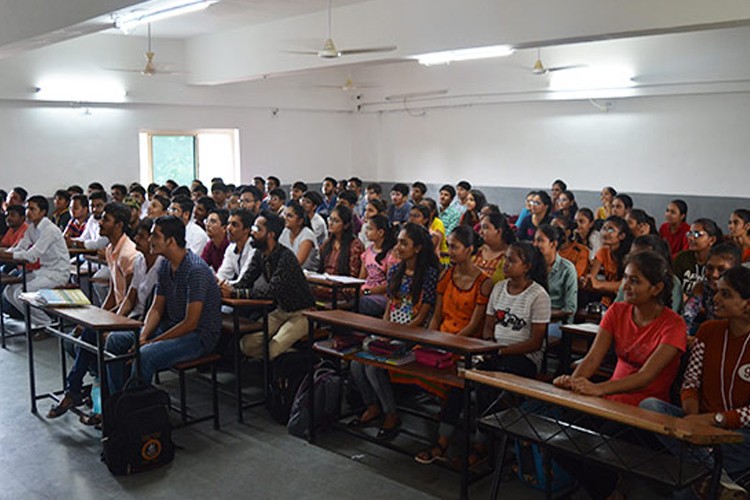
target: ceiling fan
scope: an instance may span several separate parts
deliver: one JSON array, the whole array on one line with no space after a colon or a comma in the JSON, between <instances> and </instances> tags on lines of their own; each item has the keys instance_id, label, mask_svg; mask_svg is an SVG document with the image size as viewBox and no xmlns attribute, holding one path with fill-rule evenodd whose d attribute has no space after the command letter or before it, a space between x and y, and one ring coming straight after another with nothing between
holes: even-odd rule
<instances>
[{"instance_id":1,"label":"ceiling fan","mask_svg":"<svg viewBox=\"0 0 750 500\"><path fill-rule=\"evenodd\" d=\"M569 70L579 68L587 67L587 65L573 65L550 67L545 67L541 59L541 49L537 47L537 58L531 70L534 75L546 75L553 72Z\"/></svg>"},{"instance_id":2,"label":"ceiling fan","mask_svg":"<svg viewBox=\"0 0 750 500\"><path fill-rule=\"evenodd\" d=\"M156 55L152 48L151 22L147 24L147 49L144 55L146 62L145 66L141 69L114 69L117 71L139 73L145 76L164 75L179 75L184 73L179 72L169 71L169 66L163 65L157 65L154 61Z\"/></svg>"},{"instance_id":3,"label":"ceiling fan","mask_svg":"<svg viewBox=\"0 0 750 500\"><path fill-rule=\"evenodd\" d=\"M307 55L314 55L326 59L332 59L347 55L353 55L369 53L373 53L390 52L396 50L398 46L392 46L372 47L352 49L341 49L337 48L332 38L331 30L332 4L332 0L328 0L327 16L328 24L328 28L327 37L324 42L322 48L318 50L288 51L286 52Z\"/></svg>"}]
</instances>

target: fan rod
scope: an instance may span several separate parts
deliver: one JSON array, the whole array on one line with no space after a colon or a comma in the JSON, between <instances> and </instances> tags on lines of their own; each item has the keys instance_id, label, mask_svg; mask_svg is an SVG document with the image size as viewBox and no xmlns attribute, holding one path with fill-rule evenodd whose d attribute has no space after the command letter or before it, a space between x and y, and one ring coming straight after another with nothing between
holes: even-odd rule
<instances>
[{"instance_id":1,"label":"fan rod","mask_svg":"<svg viewBox=\"0 0 750 500\"><path fill-rule=\"evenodd\" d=\"M328 10L327 14L328 14L327 18L328 24L328 38L330 39L332 38L331 29L331 22L332 12L331 14L332 8L332 0L328 0Z\"/></svg>"},{"instance_id":2,"label":"fan rod","mask_svg":"<svg viewBox=\"0 0 750 500\"><path fill-rule=\"evenodd\" d=\"M148 52L150 52L152 51L151 40L151 23L149 23L147 24L147 28L148 48Z\"/></svg>"}]
</instances>

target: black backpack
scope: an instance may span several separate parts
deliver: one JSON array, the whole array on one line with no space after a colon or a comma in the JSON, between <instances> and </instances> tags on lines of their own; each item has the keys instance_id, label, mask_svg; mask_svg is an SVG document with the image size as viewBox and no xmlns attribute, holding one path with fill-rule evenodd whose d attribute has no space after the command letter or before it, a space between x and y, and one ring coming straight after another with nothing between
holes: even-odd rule
<instances>
[{"instance_id":1,"label":"black backpack","mask_svg":"<svg viewBox=\"0 0 750 500\"><path fill-rule=\"evenodd\" d=\"M309 373L309 352L286 352L273 359L269 398L266 405L273 419L282 425L286 425L289 419L291 408L299 386L304 377Z\"/></svg>"},{"instance_id":2,"label":"black backpack","mask_svg":"<svg viewBox=\"0 0 750 500\"><path fill-rule=\"evenodd\" d=\"M166 392L136 379L130 379L122 390L114 394L105 401L102 409L104 426L102 460L113 475L125 475L157 468L172 461L174 457L174 446L171 436L171 426L169 420L169 410L170 398Z\"/></svg>"},{"instance_id":3,"label":"black backpack","mask_svg":"<svg viewBox=\"0 0 750 500\"><path fill-rule=\"evenodd\" d=\"M335 369L330 363L324 361L315 368L312 386L315 398L315 423L316 427L330 423L338 419L341 412L341 399L342 381ZM293 403L287 427L290 434L302 438L308 438L310 415L310 394L311 388L309 372L300 385Z\"/></svg>"}]
</instances>

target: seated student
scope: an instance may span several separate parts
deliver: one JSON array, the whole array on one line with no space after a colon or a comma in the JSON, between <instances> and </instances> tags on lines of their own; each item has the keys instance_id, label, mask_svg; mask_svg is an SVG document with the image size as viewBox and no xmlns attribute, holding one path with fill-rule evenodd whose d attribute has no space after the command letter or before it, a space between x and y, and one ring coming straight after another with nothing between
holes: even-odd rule
<instances>
[{"instance_id":1,"label":"seated student","mask_svg":"<svg viewBox=\"0 0 750 500\"><path fill-rule=\"evenodd\" d=\"M429 229L432 234L434 232L440 234L440 241L436 248L440 263L444 266L448 266L450 263L450 258L448 254L447 235L443 221L437 217L437 204L435 200L426 196L421 202L421 205L429 209ZM487 208L487 204L483 209Z\"/></svg>"},{"instance_id":2,"label":"seated student","mask_svg":"<svg viewBox=\"0 0 750 500\"><path fill-rule=\"evenodd\" d=\"M335 191L335 189L337 182L333 177L326 177L323 182L321 189L323 195L321 199L321 203L318 204L317 211L318 214L326 220L334 208L337 204L338 200Z\"/></svg>"},{"instance_id":3,"label":"seated student","mask_svg":"<svg viewBox=\"0 0 750 500\"><path fill-rule=\"evenodd\" d=\"M111 198L113 202L122 203L124 199L127 194L127 187L122 184L117 183L110 186L110 192Z\"/></svg>"},{"instance_id":4,"label":"seated student","mask_svg":"<svg viewBox=\"0 0 750 500\"><path fill-rule=\"evenodd\" d=\"M197 358L213 351L221 331L220 293L212 272L201 258L186 248L184 223L175 216L165 216L155 220L149 241L153 252L165 258L158 270L158 281L155 298L147 314L138 340L140 347L141 375L144 380L150 383L155 373L181 362ZM133 336L131 332L111 332L107 338L106 350L115 354L124 354L133 348ZM108 370L110 390L114 392L122 388L127 377L124 363L111 363Z\"/></svg>"},{"instance_id":5,"label":"seated student","mask_svg":"<svg viewBox=\"0 0 750 500\"><path fill-rule=\"evenodd\" d=\"M554 205L556 210L553 213L553 217L557 216L566 218L571 221L575 220L575 215L578 209L574 194L570 191L564 189L559 195Z\"/></svg>"},{"instance_id":6,"label":"seated student","mask_svg":"<svg viewBox=\"0 0 750 500\"><path fill-rule=\"evenodd\" d=\"M7 230L6 222L5 221L7 205L6 204L7 192L0 188L0 237L4 236Z\"/></svg>"},{"instance_id":7,"label":"seated student","mask_svg":"<svg viewBox=\"0 0 750 500\"><path fill-rule=\"evenodd\" d=\"M683 297L680 280L674 273L672 267L669 249L665 241L656 234L650 234L637 237L633 240L629 254L645 251L652 251L657 253L663 257L670 265L673 286L672 287L670 308L674 311L679 313L682 309ZM624 282L621 282L620 287L616 296L613 302L621 302L625 301L624 288Z\"/></svg>"},{"instance_id":8,"label":"seated student","mask_svg":"<svg viewBox=\"0 0 750 500\"><path fill-rule=\"evenodd\" d=\"M197 255L200 256L209 239L205 231L198 226L192 218L192 214L194 205L191 199L185 196L178 196L173 199L169 209L170 214L176 217L185 224L185 236L187 248Z\"/></svg>"},{"instance_id":9,"label":"seated student","mask_svg":"<svg viewBox=\"0 0 750 500\"><path fill-rule=\"evenodd\" d=\"M522 224L525 219L531 215L531 202L536 192L535 191L531 191L526 194L524 201L524 206L520 212L515 222L516 225L519 226Z\"/></svg>"},{"instance_id":10,"label":"seated student","mask_svg":"<svg viewBox=\"0 0 750 500\"><path fill-rule=\"evenodd\" d=\"M437 286L437 296L434 313L429 325L429 329L462 336L479 337L485 319L487 303L493 287L492 280L473 263L471 258L476 245L476 234L467 226L457 226L448 236L450 258L453 265L444 273ZM415 460L426 465L444 457L454 428L458 423L463 404L463 390L450 388L442 407L438 437L434 446L417 454Z\"/></svg>"},{"instance_id":11,"label":"seated student","mask_svg":"<svg viewBox=\"0 0 750 500\"><path fill-rule=\"evenodd\" d=\"M50 219L63 231L65 230L71 218L70 207L71 196L67 190L61 189L56 191L53 199L55 210L50 216Z\"/></svg>"},{"instance_id":12,"label":"seated student","mask_svg":"<svg viewBox=\"0 0 750 500\"><path fill-rule=\"evenodd\" d=\"M133 238L137 251L133 266L131 285L125 298L118 310L117 314L140 320L144 319L148 306L153 298L152 294L158 281L158 270L165 257L151 252L149 240L153 224L151 219L146 218L141 220Z\"/></svg>"},{"instance_id":13,"label":"seated student","mask_svg":"<svg viewBox=\"0 0 750 500\"><path fill-rule=\"evenodd\" d=\"M217 209L215 202L213 199L207 196L201 196L198 200L194 200L193 220L201 229L206 230L206 220L209 214L212 210ZM227 202L227 206L229 206L229 202ZM228 207L227 212L228 213L229 209Z\"/></svg>"},{"instance_id":14,"label":"seated student","mask_svg":"<svg viewBox=\"0 0 750 500\"><path fill-rule=\"evenodd\" d=\"M449 184L441 186L439 193L439 207L437 217L444 223L446 234L450 234L454 228L458 225L461 217L461 212L457 205L454 202L456 194L455 188Z\"/></svg>"},{"instance_id":15,"label":"seated student","mask_svg":"<svg viewBox=\"0 0 750 500\"><path fill-rule=\"evenodd\" d=\"M259 176L253 177L253 185L257 190L260 195L259 203L262 203L266 198L266 182L264 178Z\"/></svg>"},{"instance_id":16,"label":"seated student","mask_svg":"<svg viewBox=\"0 0 750 500\"><path fill-rule=\"evenodd\" d=\"M268 209L281 216L283 212L286 201L286 194L284 190L278 187L269 190Z\"/></svg>"},{"instance_id":17,"label":"seated student","mask_svg":"<svg viewBox=\"0 0 750 500\"><path fill-rule=\"evenodd\" d=\"M245 186L240 191L240 208L247 210L255 217L260 213L263 197L262 192L258 190L255 186Z\"/></svg>"},{"instance_id":18,"label":"seated student","mask_svg":"<svg viewBox=\"0 0 750 500\"><path fill-rule=\"evenodd\" d=\"M284 209L284 218L286 226L279 238L279 243L292 250L297 258L297 260L304 270L317 271L319 266L319 254L317 241L315 235L310 227L310 223L301 205L297 202L293 202Z\"/></svg>"},{"instance_id":19,"label":"seated student","mask_svg":"<svg viewBox=\"0 0 750 500\"><path fill-rule=\"evenodd\" d=\"M548 292L552 309L559 310L570 313L572 318L578 308L577 296L578 292L578 279L576 269L573 263L564 258L559 254L558 249L564 239L564 233L557 227L546 224L539 227L532 243L540 252L544 258L547 269ZM549 336L559 338L561 335L558 322L550 326Z\"/></svg>"},{"instance_id":20,"label":"seated student","mask_svg":"<svg viewBox=\"0 0 750 500\"><path fill-rule=\"evenodd\" d=\"M750 210L742 209L736 209L730 216L728 225L729 233L729 237L739 246L742 251L742 263L750 261Z\"/></svg>"},{"instance_id":21,"label":"seated student","mask_svg":"<svg viewBox=\"0 0 750 500\"><path fill-rule=\"evenodd\" d=\"M155 220L160 217L168 215L168 211L170 204L169 198L164 197L158 194L154 194L151 199L147 212L148 218Z\"/></svg>"},{"instance_id":22,"label":"seated student","mask_svg":"<svg viewBox=\"0 0 750 500\"><path fill-rule=\"evenodd\" d=\"M227 208L226 205L227 199L230 193L226 185L221 181L213 182L211 186L211 196L216 204L216 208Z\"/></svg>"},{"instance_id":23,"label":"seated student","mask_svg":"<svg viewBox=\"0 0 750 500\"><path fill-rule=\"evenodd\" d=\"M206 232L209 239L201 254L201 258L212 268L214 272L218 272L221 267L226 251L230 243L227 234L227 228L229 216L229 212L224 209L213 208L209 213L206 222Z\"/></svg>"},{"instance_id":24,"label":"seated student","mask_svg":"<svg viewBox=\"0 0 750 500\"><path fill-rule=\"evenodd\" d=\"M67 240L68 246L72 248L82 248L100 250L104 249L109 243L108 237L100 235L100 224L107 201L107 197L105 191L93 191L88 197L89 209L89 216L82 234L77 238L71 240ZM106 272L102 277L107 277Z\"/></svg>"},{"instance_id":25,"label":"seated student","mask_svg":"<svg viewBox=\"0 0 750 500\"><path fill-rule=\"evenodd\" d=\"M423 182L419 181L415 181L411 187L410 196L410 200L413 205L420 205L427 192L427 186Z\"/></svg>"},{"instance_id":26,"label":"seated student","mask_svg":"<svg viewBox=\"0 0 750 500\"><path fill-rule=\"evenodd\" d=\"M517 226L517 236L519 240L532 241L538 227L543 224L547 224L550 222L551 206L551 200L548 194L544 191L537 191L532 197L530 204L531 215L525 219L521 224Z\"/></svg>"},{"instance_id":27,"label":"seated student","mask_svg":"<svg viewBox=\"0 0 750 500\"><path fill-rule=\"evenodd\" d=\"M86 226L86 224L89 218L89 203L88 198L84 195L77 195L73 197L70 209L71 213L71 217L67 225L63 231L63 235L67 242L81 237Z\"/></svg>"},{"instance_id":28,"label":"seated student","mask_svg":"<svg viewBox=\"0 0 750 500\"><path fill-rule=\"evenodd\" d=\"M629 195L622 193L618 193L614 198L612 202L611 211L612 215L615 216L620 217L624 219L629 211L633 208L634 204L632 199Z\"/></svg>"},{"instance_id":29,"label":"seated student","mask_svg":"<svg viewBox=\"0 0 750 500\"><path fill-rule=\"evenodd\" d=\"M480 235L483 242L471 260L476 265L491 278L494 284L505 279L504 268L505 257L508 246L516 241L515 233L511 229L504 215L500 213L492 213L482 219L480 226Z\"/></svg>"},{"instance_id":30,"label":"seated student","mask_svg":"<svg viewBox=\"0 0 750 500\"><path fill-rule=\"evenodd\" d=\"M0 247L5 248L16 246L23 237L28 227L25 216L25 208L21 205L12 205L7 208L6 224L8 229L0 241Z\"/></svg>"},{"instance_id":31,"label":"seated student","mask_svg":"<svg viewBox=\"0 0 750 500\"><path fill-rule=\"evenodd\" d=\"M436 301L436 288L439 272L439 266L428 231L424 227L411 223L405 223L397 238L396 255L402 262L391 267L388 274L387 294L388 300L383 318L390 321L411 326L424 326ZM377 435L378 439L389 439L395 435L400 424L395 399L387 370L354 361L350 365L352 379L367 406L364 412L349 424L355 426L372 424L385 414Z\"/></svg>"},{"instance_id":32,"label":"seated student","mask_svg":"<svg viewBox=\"0 0 750 500\"><path fill-rule=\"evenodd\" d=\"M369 219L377 215L382 215L387 218L387 205L381 199L373 199L366 203L365 213L363 221L363 226L358 236L360 240L365 245L369 244L369 241L366 235L367 223Z\"/></svg>"},{"instance_id":33,"label":"seated student","mask_svg":"<svg viewBox=\"0 0 750 500\"><path fill-rule=\"evenodd\" d=\"M668 399L647 398L640 403L641 408L673 416L682 417L688 422L735 430L742 434L744 440L739 444L720 444L723 461L723 469L728 476L735 479L750 468L750 423L747 416L750 411L750 387L747 383L745 369L750 363L750 352L747 348L750 331L750 270L739 266L726 271L718 281L715 299L715 312L718 319L705 322L699 329L692 347L681 390L681 407L670 404ZM682 454L682 446L674 440L657 435L662 442L676 454ZM723 476L721 484L730 493L747 493L735 484L726 482ZM710 467L714 461L705 449L696 450L699 456ZM721 491L717 498L725 498Z\"/></svg>"},{"instance_id":34,"label":"seated student","mask_svg":"<svg viewBox=\"0 0 750 500\"><path fill-rule=\"evenodd\" d=\"M250 242L251 229L255 220L253 213L246 209L237 209L230 212L227 227L227 232L230 243L225 251L224 257L216 276L222 291L230 290L230 286L236 284L248 266L254 252Z\"/></svg>"},{"instance_id":35,"label":"seated student","mask_svg":"<svg viewBox=\"0 0 750 500\"><path fill-rule=\"evenodd\" d=\"M137 252L136 246L125 232L130 220L130 209L123 204L114 202L106 205L100 226L100 233L111 242L105 250L110 282L109 291L103 303L101 308L108 311L118 311L124 302L131 284ZM81 404L83 400L82 386L84 378L89 369L97 370L97 354L76 346L74 363L66 378L65 395L61 401L50 408L47 418L57 418L73 407ZM97 342L97 331L88 328L83 330L80 339L95 346Z\"/></svg>"},{"instance_id":36,"label":"seated student","mask_svg":"<svg viewBox=\"0 0 750 500\"><path fill-rule=\"evenodd\" d=\"M128 226L126 229L127 235L132 235L137 228L140 221L141 210L141 206L139 202L134 198L128 195L124 198L122 203L127 206L130 212L130 217Z\"/></svg>"},{"instance_id":37,"label":"seated student","mask_svg":"<svg viewBox=\"0 0 750 500\"><path fill-rule=\"evenodd\" d=\"M87 189L86 195L89 196L95 192L104 192L106 197L106 193L102 184L99 182L94 181L88 184Z\"/></svg>"},{"instance_id":38,"label":"seated student","mask_svg":"<svg viewBox=\"0 0 750 500\"><path fill-rule=\"evenodd\" d=\"M590 251L590 259L593 260L596 254L602 246L602 235L597 225L603 222L595 219L592 211L588 208L580 208L576 214L575 219L574 241L588 247Z\"/></svg>"},{"instance_id":39,"label":"seated student","mask_svg":"<svg viewBox=\"0 0 750 500\"><path fill-rule=\"evenodd\" d=\"M484 206L487 205L486 198L482 192L475 189L471 189L466 197L465 210L461 217L459 224L463 225L467 225L476 231L478 228L480 221L479 215Z\"/></svg>"},{"instance_id":40,"label":"seated student","mask_svg":"<svg viewBox=\"0 0 750 500\"><path fill-rule=\"evenodd\" d=\"M380 213L368 218L365 224L365 231L370 244L361 255L362 262L359 278L366 280L361 289L361 295L359 305L359 312L369 316L382 317L387 303L386 292L387 278L390 267L398 263L398 259L392 250L396 243L396 238L393 230L386 216Z\"/></svg>"},{"instance_id":41,"label":"seated student","mask_svg":"<svg viewBox=\"0 0 750 500\"><path fill-rule=\"evenodd\" d=\"M668 307L671 295L672 279L668 264L658 253L646 251L629 255L624 274L626 302L612 304L603 317L592 347L572 375L561 375L554 380L555 385L584 395L604 397L611 400L636 406L645 399L651 397L668 400L671 386L679 370L680 356L686 349L685 323L680 316ZM587 464L584 472L582 463L567 459L563 466L575 476L594 499L607 498L616 488L617 474L604 468ZM612 346L618 359L612 377L607 381L595 383L589 380L600 366Z\"/></svg>"},{"instance_id":42,"label":"seated student","mask_svg":"<svg viewBox=\"0 0 750 500\"><path fill-rule=\"evenodd\" d=\"M233 210L241 208L240 193L238 190L233 190L230 194L227 200L227 209L230 213Z\"/></svg>"},{"instance_id":43,"label":"seated student","mask_svg":"<svg viewBox=\"0 0 750 500\"><path fill-rule=\"evenodd\" d=\"M573 234L574 222L567 218L556 216L552 218L551 225L558 228L562 231L563 237L558 250L559 255L573 264L576 270L577 278L580 279L585 277L590 263L590 249L584 245L573 240Z\"/></svg>"},{"instance_id":44,"label":"seated student","mask_svg":"<svg viewBox=\"0 0 750 500\"><path fill-rule=\"evenodd\" d=\"M610 303L612 298L608 295L614 296L618 291L623 274L625 257L630 250L633 238L625 221L621 217L611 216L605 222L601 231L604 246L599 250L591 264L589 274L584 283L584 287L603 294L601 300L606 306Z\"/></svg>"},{"instance_id":45,"label":"seated student","mask_svg":"<svg viewBox=\"0 0 750 500\"><path fill-rule=\"evenodd\" d=\"M68 281L70 269L68 248L59 229L47 216L49 205L47 199L40 195L29 197L26 210L26 218L29 225L24 235L16 245L4 251L0 251L0 257L19 259L32 263L39 262L39 268L27 271L27 291L31 292L64 285ZM19 297L23 290L23 284L13 284L5 287L3 295L3 310L10 315L12 310L16 317L23 317L25 308ZM37 308L31 308L32 328L36 329L45 326L50 323L50 319L44 312Z\"/></svg>"},{"instance_id":46,"label":"seated student","mask_svg":"<svg viewBox=\"0 0 750 500\"><path fill-rule=\"evenodd\" d=\"M704 280L697 284L686 298L683 310L683 317L686 322L689 336L694 336L703 321L715 319L715 305L714 300L719 279L726 270L741 266L741 254L739 248L731 243L721 243L712 247L709 252L706 264L703 270Z\"/></svg>"},{"instance_id":47,"label":"seated student","mask_svg":"<svg viewBox=\"0 0 750 500\"><path fill-rule=\"evenodd\" d=\"M200 198L204 197L208 197L208 188L199 181L197 182L194 181L191 185L191 199L197 203Z\"/></svg>"},{"instance_id":48,"label":"seated student","mask_svg":"<svg viewBox=\"0 0 750 500\"><path fill-rule=\"evenodd\" d=\"M553 183L551 187L550 195L553 207L557 207L558 203L559 197L562 193L568 189L567 185L564 181L560 179L556 179Z\"/></svg>"},{"instance_id":49,"label":"seated student","mask_svg":"<svg viewBox=\"0 0 750 500\"><path fill-rule=\"evenodd\" d=\"M466 209L466 204L468 197L469 192L472 188L471 184L465 180L461 180L456 185L456 195L457 197L455 201L456 206L458 207L462 216Z\"/></svg>"},{"instance_id":50,"label":"seated student","mask_svg":"<svg viewBox=\"0 0 750 500\"><path fill-rule=\"evenodd\" d=\"M600 196L600 198L602 205L597 209L596 216L596 220L605 220L612 215L612 205L614 198L617 194L617 192L612 186L607 186L602 189Z\"/></svg>"},{"instance_id":51,"label":"seated student","mask_svg":"<svg viewBox=\"0 0 750 500\"><path fill-rule=\"evenodd\" d=\"M383 190L382 186L378 183L371 183L366 186L366 198L368 202L377 199L382 201L382 194Z\"/></svg>"},{"instance_id":52,"label":"seated student","mask_svg":"<svg viewBox=\"0 0 750 500\"><path fill-rule=\"evenodd\" d=\"M655 225L654 219L643 210L637 208L633 208L626 215L625 219L634 237L637 237L652 234L658 234Z\"/></svg>"},{"instance_id":53,"label":"seated student","mask_svg":"<svg viewBox=\"0 0 750 500\"><path fill-rule=\"evenodd\" d=\"M292 251L277 241L284 228L284 221L277 215L269 211L264 211L254 222L252 237L252 245L256 250L249 265L238 282L229 289L222 288L222 296L246 299L272 299L276 307L268 316L269 353L271 360L291 348L293 344L307 335L308 323L302 312L314 306L314 300L301 267ZM240 348L246 356L261 358L263 354L263 333L248 334L240 339Z\"/></svg>"},{"instance_id":54,"label":"seated student","mask_svg":"<svg viewBox=\"0 0 750 500\"><path fill-rule=\"evenodd\" d=\"M301 204L305 211L305 213L310 221L311 227L316 237L317 242L320 247L325 242L328 237L328 231L326 221L317 211L318 207L323 203L323 199L321 195L314 191L308 191L303 195Z\"/></svg>"},{"instance_id":55,"label":"seated student","mask_svg":"<svg viewBox=\"0 0 750 500\"><path fill-rule=\"evenodd\" d=\"M411 208L409 215L409 222L423 226L428 230L436 253L436 257L440 260L440 248L444 238L443 234L430 228L430 212L427 207L420 205L416 205Z\"/></svg>"},{"instance_id":56,"label":"seated student","mask_svg":"<svg viewBox=\"0 0 750 500\"><path fill-rule=\"evenodd\" d=\"M683 294L687 296L691 294L694 287L704 280L704 269L711 247L723 241L723 235L721 230L715 222L709 219L701 218L694 221L686 235L688 242L688 249L680 252L674 258L674 272L681 281Z\"/></svg>"},{"instance_id":57,"label":"seated student","mask_svg":"<svg viewBox=\"0 0 750 500\"><path fill-rule=\"evenodd\" d=\"M145 189L140 183L134 182L129 186L129 190L128 195L137 200L141 207L141 212L139 218L140 219L146 218L147 216L149 201L147 198Z\"/></svg>"},{"instance_id":58,"label":"seated student","mask_svg":"<svg viewBox=\"0 0 750 500\"><path fill-rule=\"evenodd\" d=\"M363 222L355 211L357 200L356 192L344 190L338 194L338 205L344 205L352 211L352 227L355 235L359 235L362 230Z\"/></svg>"},{"instance_id":59,"label":"seated student","mask_svg":"<svg viewBox=\"0 0 750 500\"><path fill-rule=\"evenodd\" d=\"M301 181L296 181L292 186L289 194L289 198L286 202L287 206L293 202L301 203L302 196L308 189L307 184Z\"/></svg>"},{"instance_id":60,"label":"seated student","mask_svg":"<svg viewBox=\"0 0 750 500\"><path fill-rule=\"evenodd\" d=\"M390 193L392 204L388 206L387 216L392 225L399 225L408 222L409 213L413 205L408 199L409 189L406 184L396 183L392 188Z\"/></svg>"},{"instance_id":61,"label":"seated student","mask_svg":"<svg viewBox=\"0 0 750 500\"><path fill-rule=\"evenodd\" d=\"M665 215L665 221L659 228L659 234L668 244L673 257L682 251L688 249L689 243L687 239L687 233L691 227L687 224L686 219L688 208L686 202L680 199L675 199L668 203Z\"/></svg>"},{"instance_id":62,"label":"seated student","mask_svg":"<svg viewBox=\"0 0 750 500\"><path fill-rule=\"evenodd\" d=\"M352 226L352 212L347 207L339 205L335 207L329 216L328 223L329 237L321 247L320 256L319 272L324 273L358 277L360 273L361 257L364 247L360 240L354 237Z\"/></svg>"}]
</instances>

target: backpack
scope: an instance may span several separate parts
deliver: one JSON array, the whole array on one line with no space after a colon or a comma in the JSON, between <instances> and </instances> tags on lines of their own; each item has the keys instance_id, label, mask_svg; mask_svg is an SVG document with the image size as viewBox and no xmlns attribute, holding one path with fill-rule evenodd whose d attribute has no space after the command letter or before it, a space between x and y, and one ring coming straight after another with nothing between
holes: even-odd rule
<instances>
[{"instance_id":1,"label":"backpack","mask_svg":"<svg viewBox=\"0 0 750 500\"><path fill-rule=\"evenodd\" d=\"M315 398L315 425L319 426L338 419L341 411L341 401L342 379L330 364L323 362L315 369L312 386ZM308 373L300 385L293 403L287 427L290 434L304 439L308 437L310 418L310 378Z\"/></svg>"},{"instance_id":2,"label":"backpack","mask_svg":"<svg viewBox=\"0 0 750 500\"><path fill-rule=\"evenodd\" d=\"M310 361L308 352L288 352L280 355L272 361L271 372L270 391L267 403L268 409L273 419L283 425L287 425L292 405L298 388L304 377L308 374Z\"/></svg>"},{"instance_id":3,"label":"backpack","mask_svg":"<svg viewBox=\"0 0 750 500\"><path fill-rule=\"evenodd\" d=\"M174 446L171 436L171 426L169 420L169 410L170 398L166 392L137 379L130 379L122 390L114 394L105 401L103 407L103 443L102 460L113 475L125 475L157 468L172 461L174 457Z\"/></svg>"}]
</instances>

